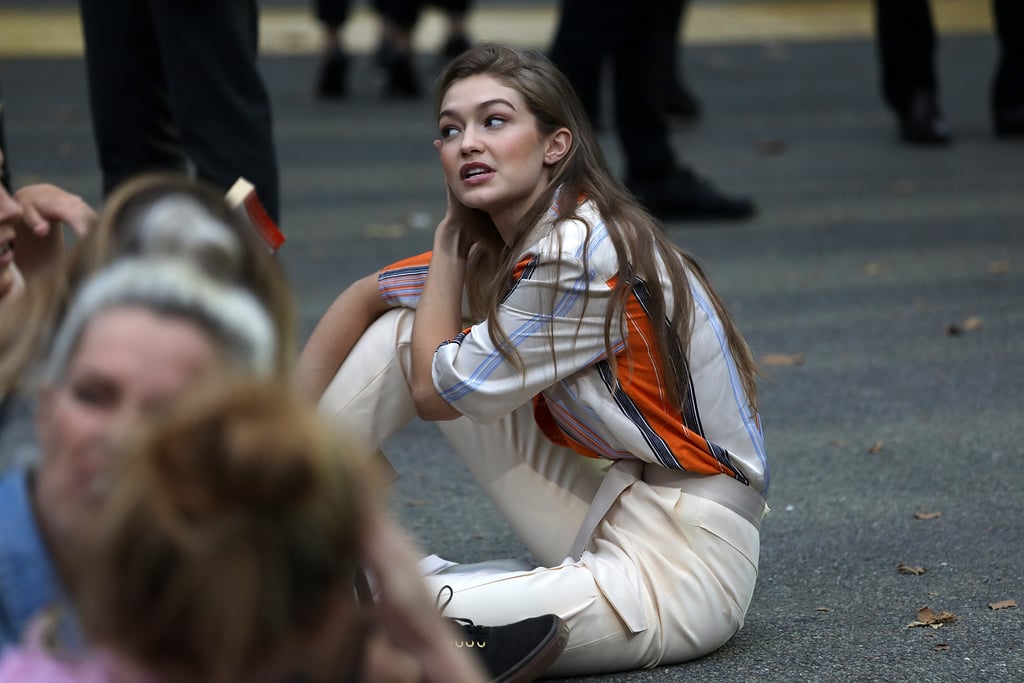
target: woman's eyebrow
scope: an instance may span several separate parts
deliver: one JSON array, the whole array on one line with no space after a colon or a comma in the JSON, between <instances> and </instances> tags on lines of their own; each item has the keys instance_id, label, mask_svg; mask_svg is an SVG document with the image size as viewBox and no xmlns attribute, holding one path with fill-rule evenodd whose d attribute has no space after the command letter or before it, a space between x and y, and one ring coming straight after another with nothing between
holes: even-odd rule
<instances>
[{"instance_id":1,"label":"woman's eyebrow","mask_svg":"<svg viewBox=\"0 0 1024 683\"><path fill-rule=\"evenodd\" d=\"M480 103L474 106L475 110L485 109L496 104L502 104L511 108L514 112L517 108L508 100L504 98L494 98ZM439 119L448 116L458 118L457 112L451 109L444 109L439 114Z\"/></svg>"}]
</instances>

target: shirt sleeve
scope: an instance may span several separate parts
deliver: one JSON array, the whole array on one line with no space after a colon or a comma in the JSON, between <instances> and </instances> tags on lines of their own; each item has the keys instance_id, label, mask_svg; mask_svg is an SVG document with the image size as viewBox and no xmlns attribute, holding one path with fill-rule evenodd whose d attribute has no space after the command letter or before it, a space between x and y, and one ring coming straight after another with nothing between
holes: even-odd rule
<instances>
[{"instance_id":1,"label":"shirt sleeve","mask_svg":"<svg viewBox=\"0 0 1024 683\"><path fill-rule=\"evenodd\" d=\"M435 354L432 368L434 385L442 397L463 414L479 422L490 423L508 414L560 380L573 374L605 357L605 315L611 303L612 282L606 281L593 270L586 271L582 259L562 256L526 255L516 268L514 284L498 308L496 320L479 323L439 347ZM503 357L491 339L490 324L500 325L520 360L520 365ZM622 346L620 326L615 318L611 327L613 350Z\"/></svg>"},{"instance_id":2,"label":"shirt sleeve","mask_svg":"<svg viewBox=\"0 0 1024 683\"><path fill-rule=\"evenodd\" d=\"M377 283L379 292L383 299L395 307L416 308L426 280L432 252L427 252L407 258L392 264L383 269L378 275Z\"/></svg>"}]
</instances>

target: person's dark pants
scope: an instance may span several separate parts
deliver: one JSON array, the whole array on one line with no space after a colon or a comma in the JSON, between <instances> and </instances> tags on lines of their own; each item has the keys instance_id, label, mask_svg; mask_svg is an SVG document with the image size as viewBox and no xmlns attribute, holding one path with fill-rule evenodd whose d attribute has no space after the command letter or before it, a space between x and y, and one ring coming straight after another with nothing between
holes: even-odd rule
<instances>
[{"instance_id":1,"label":"person's dark pants","mask_svg":"<svg viewBox=\"0 0 1024 683\"><path fill-rule=\"evenodd\" d=\"M379 14L399 28L405 31L411 31L417 22L422 8L426 5L436 6L449 15L464 16L468 11L471 0L375 0L374 5Z\"/></svg>"},{"instance_id":2,"label":"person's dark pants","mask_svg":"<svg viewBox=\"0 0 1024 683\"><path fill-rule=\"evenodd\" d=\"M351 5L350 0L315 0L314 6L317 19L325 26L332 30L336 30L342 27L347 21L350 13Z\"/></svg>"},{"instance_id":3,"label":"person's dark pants","mask_svg":"<svg viewBox=\"0 0 1024 683\"><path fill-rule=\"evenodd\" d=\"M1024 107L1024 3L1020 0L994 0L992 4L996 34L1000 48L1000 52L992 87L992 108L996 110Z\"/></svg>"},{"instance_id":4,"label":"person's dark pants","mask_svg":"<svg viewBox=\"0 0 1024 683\"><path fill-rule=\"evenodd\" d=\"M897 113L905 113L915 92L925 90L937 94L938 86L935 64L937 40L932 16L928 0L875 0L874 4L883 96L887 104ZM1000 54L992 85L992 105L994 109L1024 105L1024 3L1020 0L993 0L992 5Z\"/></svg>"},{"instance_id":5,"label":"person's dark pants","mask_svg":"<svg viewBox=\"0 0 1024 683\"><path fill-rule=\"evenodd\" d=\"M666 22L664 38L658 42L660 55L657 59L656 65L660 68L664 68L664 72L661 78L662 88L665 89L677 87L683 80L678 72L677 55L679 33L682 27L689 0L664 0L666 6L663 16Z\"/></svg>"},{"instance_id":6,"label":"person's dark pants","mask_svg":"<svg viewBox=\"0 0 1024 683\"><path fill-rule=\"evenodd\" d=\"M270 99L257 67L258 39L258 10L254 0L80 0L91 111L106 195L125 180L141 172L157 170L185 171L190 159L198 176L226 190L241 175L253 182L268 213L277 221L280 213L277 161L273 141Z\"/></svg>"},{"instance_id":7,"label":"person's dark pants","mask_svg":"<svg viewBox=\"0 0 1024 683\"><path fill-rule=\"evenodd\" d=\"M589 0L562 0L559 26L549 56L568 78L593 122L600 117L602 67L610 58L612 66L615 125L626 161L627 178L648 178L655 177L674 167L676 162L670 145L661 96L663 70L650 67L664 57L663 49L666 39L674 42L673 3L659 0L633 0L629 2L593 2ZM672 31L671 39L665 33Z\"/></svg>"}]
</instances>

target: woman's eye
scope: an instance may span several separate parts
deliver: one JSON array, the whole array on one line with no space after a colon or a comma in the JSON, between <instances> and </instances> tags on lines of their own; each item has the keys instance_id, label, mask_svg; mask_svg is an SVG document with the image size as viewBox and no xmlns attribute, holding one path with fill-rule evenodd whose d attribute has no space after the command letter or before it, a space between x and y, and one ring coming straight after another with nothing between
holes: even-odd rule
<instances>
[{"instance_id":1,"label":"woman's eye","mask_svg":"<svg viewBox=\"0 0 1024 683\"><path fill-rule=\"evenodd\" d=\"M449 126L442 126L440 129L440 134L443 139L452 137L457 134L458 130L455 126Z\"/></svg>"},{"instance_id":2,"label":"woman's eye","mask_svg":"<svg viewBox=\"0 0 1024 683\"><path fill-rule=\"evenodd\" d=\"M108 387L91 383L80 383L72 386L72 394L75 400L82 404L93 406L101 406L106 405L112 402L114 398L114 393L112 389Z\"/></svg>"},{"instance_id":3,"label":"woman's eye","mask_svg":"<svg viewBox=\"0 0 1024 683\"><path fill-rule=\"evenodd\" d=\"M486 127L493 127L498 126L504 123L505 119L503 117L494 115L495 116L488 116L484 122Z\"/></svg>"}]
</instances>

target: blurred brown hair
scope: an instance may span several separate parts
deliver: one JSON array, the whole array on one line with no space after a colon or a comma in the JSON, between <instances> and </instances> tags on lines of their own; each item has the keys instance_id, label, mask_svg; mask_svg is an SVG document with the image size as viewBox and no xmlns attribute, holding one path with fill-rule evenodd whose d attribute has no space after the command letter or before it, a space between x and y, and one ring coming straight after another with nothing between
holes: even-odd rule
<instances>
[{"instance_id":1,"label":"blurred brown hair","mask_svg":"<svg viewBox=\"0 0 1024 683\"><path fill-rule=\"evenodd\" d=\"M278 336L277 366L282 377L289 373L296 351L294 307L283 271L246 220L228 205L222 193L205 182L174 174L154 173L141 175L124 183L107 199L90 231L74 245L65 259L39 274L22 296L11 303L0 327L0 396L24 383L26 372L47 355L48 345L74 293L86 279L121 256L140 254L139 231L147 212L158 200L179 194L196 201L212 218L226 226L239 240L241 257L235 282L253 293L269 312Z\"/></svg>"},{"instance_id":2,"label":"blurred brown hair","mask_svg":"<svg viewBox=\"0 0 1024 683\"><path fill-rule=\"evenodd\" d=\"M374 486L364 468L365 457L344 447L307 405L278 384L245 382L206 387L141 429L120 448L97 499L97 512L87 525L85 558L74 583L83 629L96 644L113 649L150 673L170 674L197 681L244 680L257 663L315 634L326 618L332 595L352 585Z\"/></svg>"}]
</instances>

